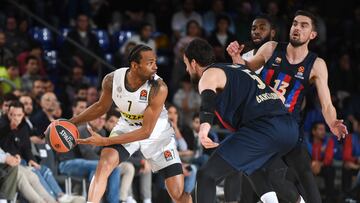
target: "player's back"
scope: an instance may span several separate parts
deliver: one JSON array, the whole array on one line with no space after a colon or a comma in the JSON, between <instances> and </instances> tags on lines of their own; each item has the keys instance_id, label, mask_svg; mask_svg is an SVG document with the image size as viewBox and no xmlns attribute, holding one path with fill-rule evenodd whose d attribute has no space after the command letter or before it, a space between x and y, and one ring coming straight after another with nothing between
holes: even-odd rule
<instances>
[{"instance_id":1,"label":"player's back","mask_svg":"<svg viewBox=\"0 0 360 203\"><path fill-rule=\"evenodd\" d=\"M211 68L215 67L221 69L225 72L227 80L224 89L217 94L217 104L216 113L223 125L229 129L235 130L258 118L265 116L274 116L287 114L287 110L280 99L275 92L274 92L253 72L242 65L226 64L212 64Z\"/></svg>"}]
</instances>

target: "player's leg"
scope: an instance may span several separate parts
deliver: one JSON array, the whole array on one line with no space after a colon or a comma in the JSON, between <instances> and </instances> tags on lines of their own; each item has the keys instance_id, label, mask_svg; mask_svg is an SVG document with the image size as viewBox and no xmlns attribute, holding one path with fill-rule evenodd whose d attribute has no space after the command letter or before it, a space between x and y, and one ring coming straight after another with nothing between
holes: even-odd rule
<instances>
[{"instance_id":1,"label":"player's leg","mask_svg":"<svg viewBox=\"0 0 360 203\"><path fill-rule=\"evenodd\" d=\"M165 180L165 184L168 192L173 201L177 203L191 203L192 199L190 194L185 192L184 189L184 177L182 169L181 163L175 163L160 170L159 173L163 176Z\"/></svg>"},{"instance_id":2,"label":"player's leg","mask_svg":"<svg viewBox=\"0 0 360 203\"><path fill-rule=\"evenodd\" d=\"M113 170L117 167L120 162L119 154L118 151L113 148L111 148L105 147L101 152L100 159L94 176L90 184L89 190L88 201L93 202L100 202L101 199L105 191L107 184L108 177L109 177Z\"/></svg>"},{"instance_id":3,"label":"player's leg","mask_svg":"<svg viewBox=\"0 0 360 203\"><path fill-rule=\"evenodd\" d=\"M285 155L284 159L287 165L293 169L296 173L298 177L301 184L305 191L305 194L301 194L305 199L307 203L316 203L321 202L321 198L319 190L312 173L310 164L311 162L310 157L305 147L301 146L297 146L291 151L287 154Z\"/></svg>"},{"instance_id":4,"label":"player's leg","mask_svg":"<svg viewBox=\"0 0 360 203\"><path fill-rule=\"evenodd\" d=\"M238 172L234 168L215 152L209 159L198 171L197 176L196 195L197 203L215 203L216 197L216 185L226 177L231 174Z\"/></svg>"}]
</instances>

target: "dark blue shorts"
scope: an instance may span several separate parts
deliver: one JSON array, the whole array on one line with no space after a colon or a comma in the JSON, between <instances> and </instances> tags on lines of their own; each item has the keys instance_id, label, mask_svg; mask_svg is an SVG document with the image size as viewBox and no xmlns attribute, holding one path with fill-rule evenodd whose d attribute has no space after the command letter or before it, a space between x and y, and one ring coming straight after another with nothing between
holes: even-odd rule
<instances>
[{"instance_id":1,"label":"dark blue shorts","mask_svg":"<svg viewBox=\"0 0 360 203\"><path fill-rule=\"evenodd\" d=\"M298 140L299 129L296 120L287 114L287 115L268 117L262 117L250 122L226 138L220 145L216 151L223 159L236 169L250 175L256 170L262 167L274 156L282 156L291 150L296 144Z\"/></svg>"}]
</instances>

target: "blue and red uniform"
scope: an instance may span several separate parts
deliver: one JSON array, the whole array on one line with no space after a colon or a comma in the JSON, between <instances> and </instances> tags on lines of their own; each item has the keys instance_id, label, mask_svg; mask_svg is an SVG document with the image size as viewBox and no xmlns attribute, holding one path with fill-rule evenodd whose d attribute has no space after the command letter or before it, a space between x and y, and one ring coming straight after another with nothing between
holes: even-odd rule
<instances>
[{"instance_id":1,"label":"blue and red uniform","mask_svg":"<svg viewBox=\"0 0 360 203\"><path fill-rule=\"evenodd\" d=\"M298 126L295 119L289 114L281 101L275 92L262 81L255 73L248 70L245 66L229 64L213 64L209 67L222 69L225 73L226 77L226 83L223 89L216 94L216 111L215 113L223 125L230 130L234 132L225 139L220 145L216 151L220 156L234 168L249 175L266 164L272 157L281 156L290 151L296 145L298 138Z\"/></svg>"}]
</instances>

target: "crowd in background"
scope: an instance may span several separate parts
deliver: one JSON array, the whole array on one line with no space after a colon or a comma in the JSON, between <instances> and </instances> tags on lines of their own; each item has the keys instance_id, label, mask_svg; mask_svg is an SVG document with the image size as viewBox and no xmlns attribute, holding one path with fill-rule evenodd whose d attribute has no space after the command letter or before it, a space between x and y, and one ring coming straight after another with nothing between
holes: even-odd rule
<instances>
[{"instance_id":1,"label":"crowd in background","mask_svg":"<svg viewBox=\"0 0 360 203\"><path fill-rule=\"evenodd\" d=\"M3 1L0 10L0 146L0 199L13 199L16 194L2 191L17 191L23 201L36 202L83 202L82 197L66 193L62 176L83 179L89 184L96 168L101 148L84 145L78 146L67 154L54 153L46 144L44 132L51 121L61 118L69 118L80 113L99 98L102 77L117 68L128 66L127 55L136 44L144 44L155 50L158 56L158 74L170 87L167 107L170 121L175 129L177 144L183 164L186 192L192 193L195 185L196 171L207 159L211 151L203 149L198 139L200 97L186 72L182 57L186 45L195 38L205 38L213 47L218 62L232 62L225 50L230 41L237 40L248 45L253 18L261 14L267 14L274 24L276 31L275 41L288 41L288 33L294 12L299 9L309 10L316 15L318 23L318 38L310 43L310 48L326 61L329 74L329 85L333 102L340 117L344 119L350 133L344 140L338 140L332 136L325 123L315 88L308 92L304 106L304 129L307 135L306 140L312 160L312 170L318 181L324 199L336 202L349 197L357 200L360 189L360 81L360 4L356 1L339 2L295 0L208 0L134 0L125 2L113 0L74 0L66 1L44 0L19 0L14 3ZM110 178L104 202L169 202L163 181L160 176L151 173L150 166L138 152L129 160L119 165ZM108 136L121 115L115 106L107 114L88 123L101 136ZM220 125L211 131L211 138L220 141L228 134ZM85 126L79 126L81 137L90 136ZM12 177L15 184L8 184L3 177ZM74 184L73 193L81 191L79 184ZM36 16L31 16L28 11Z\"/></svg>"}]
</instances>

